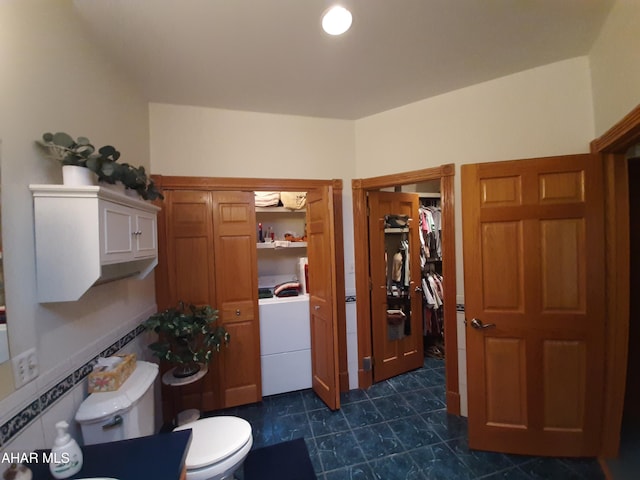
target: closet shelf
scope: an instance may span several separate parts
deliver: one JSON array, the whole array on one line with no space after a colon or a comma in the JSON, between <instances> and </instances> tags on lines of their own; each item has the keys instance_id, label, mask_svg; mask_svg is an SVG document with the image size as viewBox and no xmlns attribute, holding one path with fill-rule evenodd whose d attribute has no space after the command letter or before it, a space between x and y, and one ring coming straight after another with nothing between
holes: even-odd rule
<instances>
[{"instance_id":1,"label":"closet shelf","mask_svg":"<svg viewBox=\"0 0 640 480\"><path fill-rule=\"evenodd\" d=\"M289 214L294 213L299 213L306 214L306 209L294 210L284 207L255 207L255 213L287 213Z\"/></svg>"},{"instance_id":2,"label":"closet shelf","mask_svg":"<svg viewBox=\"0 0 640 480\"><path fill-rule=\"evenodd\" d=\"M256 248L261 249L271 249L276 250L290 248L307 248L307 242L298 242L280 241L271 242L259 243L256 244Z\"/></svg>"},{"instance_id":3,"label":"closet shelf","mask_svg":"<svg viewBox=\"0 0 640 480\"><path fill-rule=\"evenodd\" d=\"M401 228L399 227L396 227L392 228L385 228L384 231L386 233L407 233L410 231L409 227L405 227Z\"/></svg>"}]
</instances>

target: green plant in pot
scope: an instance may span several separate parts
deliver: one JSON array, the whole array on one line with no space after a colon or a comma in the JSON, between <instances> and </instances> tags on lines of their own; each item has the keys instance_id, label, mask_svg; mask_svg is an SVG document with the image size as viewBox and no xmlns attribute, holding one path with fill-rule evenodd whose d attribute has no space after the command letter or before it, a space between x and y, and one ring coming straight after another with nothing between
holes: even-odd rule
<instances>
[{"instance_id":1,"label":"green plant in pot","mask_svg":"<svg viewBox=\"0 0 640 480\"><path fill-rule=\"evenodd\" d=\"M135 167L127 163L117 163L121 153L110 145L106 145L96 150L87 137L79 137L75 140L68 134L64 132L50 133L43 133L42 140L36 142L42 149L47 157L58 161L64 166L70 165L86 168L96 174L100 182L111 184L121 182L127 188L135 191L145 200L151 201L164 198L152 179L148 177L143 166Z\"/></svg>"},{"instance_id":2,"label":"green plant in pot","mask_svg":"<svg viewBox=\"0 0 640 480\"><path fill-rule=\"evenodd\" d=\"M203 364L209 363L214 353L219 352L222 346L228 344L230 340L230 335L223 326L217 325L218 312L208 305L200 306L179 302L177 307L168 309L150 316L143 324L146 330L153 331L159 335L158 340L148 346L155 356L176 366L173 375L179 378L188 377L198 372Z\"/></svg>"},{"instance_id":3,"label":"green plant in pot","mask_svg":"<svg viewBox=\"0 0 640 480\"><path fill-rule=\"evenodd\" d=\"M88 159L92 158L94 159L98 157L93 146L88 138L80 136L75 140L68 134L64 132L59 132L55 133L45 132L42 137L42 141L35 142L44 150L46 156L54 160L58 161L63 165L70 165L84 167L88 168L87 163Z\"/></svg>"}]
</instances>

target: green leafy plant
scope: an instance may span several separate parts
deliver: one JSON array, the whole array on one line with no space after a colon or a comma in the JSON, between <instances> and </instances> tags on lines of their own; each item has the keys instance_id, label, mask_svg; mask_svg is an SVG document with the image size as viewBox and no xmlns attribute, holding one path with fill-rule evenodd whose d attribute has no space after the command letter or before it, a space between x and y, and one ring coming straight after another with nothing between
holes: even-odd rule
<instances>
[{"instance_id":1,"label":"green leafy plant","mask_svg":"<svg viewBox=\"0 0 640 480\"><path fill-rule=\"evenodd\" d=\"M35 142L44 150L47 157L60 162L63 165L72 165L86 167L97 173L97 165L104 161L109 161L116 162L121 154L112 146L102 146L96 154L95 148L87 137L79 137L75 140L68 134L63 132L52 133L48 132L43 134L42 141Z\"/></svg>"},{"instance_id":2,"label":"green leafy plant","mask_svg":"<svg viewBox=\"0 0 640 480\"><path fill-rule=\"evenodd\" d=\"M99 181L110 184L121 182L125 187L136 191L143 199L151 201L164 198L152 179L148 177L143 166L135 167L127 163L117 163L121 153L110 145L102 146L97 152L87 137L79 137L75 140L68 134L64 132L52 133L48 132L43 134L42 141L35 142L43 149L47 157L58 161L63 165L72 165L86 167L97 174Z\"/></svg>"},{"instance_id":3,"label":"green leafy plant","mask_svg":"<svg viewBox=\"0 0 640 480\"><path fill-rule=\"evenodd\" d=\"M171 308L150 316L143 324L146 329L157 333L160 337L148 346L156 357L176 365L174 376L183 377L196 373L199 369L199 364L209 363L214 353L219 352L222 346L229 344L230 336L224 327L217 325L218 312L208 305L200 306L179 302L176 308Z\"/></svg>"}]
</instances>

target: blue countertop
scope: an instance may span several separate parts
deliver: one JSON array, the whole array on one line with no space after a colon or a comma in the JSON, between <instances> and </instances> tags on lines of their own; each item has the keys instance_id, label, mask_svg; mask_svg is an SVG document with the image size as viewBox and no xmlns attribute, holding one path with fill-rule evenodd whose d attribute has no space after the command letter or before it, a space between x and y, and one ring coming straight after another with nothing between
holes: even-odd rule
<instances>
[{"instance_id":1,"label":"blue countertop","mask_svg":"<svg viewBox=\"0 0 640 480\"><path fill-rule=\"evenodd\" d=\"M83 460L83 468L69 479L80 479L94 477L110 477L120 480L141 480L145 479L164 480L179 480L191 440L191 430L180 431L101 444L82 446ZM50 473L48 464L40 463L32 463L28 465L33 474L33 480L56 480ZM49 450L40 450L40 454Z\"/></svg>"}]
</instances>

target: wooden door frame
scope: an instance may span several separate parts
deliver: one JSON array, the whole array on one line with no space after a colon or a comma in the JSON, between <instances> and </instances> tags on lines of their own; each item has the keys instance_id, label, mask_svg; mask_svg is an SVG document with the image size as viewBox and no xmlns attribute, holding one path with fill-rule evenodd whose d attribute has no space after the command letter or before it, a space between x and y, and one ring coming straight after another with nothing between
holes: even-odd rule
<instances>
[{"instance_id":1,"label":"wooden door frame","mask_svg":"<svg viewBox=\"0 0 640 480\"><path fill-rule=\"evenodd\" d=\"M159 190L173 190L260 191L308 191L330 186L333 190L334 216L334 235L336 244L335 261L336 273L336 291L335 306L337 313L338 335L339 380L341 393L349 390L347 351L347 345L344 266L343 222L342 195L343 183L341 179L323 180L298 179L213 177L175 176L151 175ZM166 287L166 273L160 265L166 265L167 258L166 245L159 245L158 258L159 264L156 270L156 297L160 299L167 297ZM158 230L166 229L166 222L164 210L158 212ZM161 206L161 201L156 202Z\"/></svg>"},{"instance_id":2,"label":"wooden door frame","mask_svg":"<svg viewBox=\"0 0 640 480\"><path fill-rule=\"evenodd\" d=\"M640 104L601 136L591 142L591 152L602 155L604 162L605 200L604 211L605 217L606 273L606 315L605 402L603 414L603 426L601 455L606 458L617 457L619 449L625 394L628 357L630 301L630 265L628 163L625 155L628 149L640 141Z\"/></svg>"},{"instance_id":3,"label":"wooden door frame","mask_svg":"<svg viewBox=\"0 0 640 480\"><path fill-rule=\"evenodd\" d=\"M447 412L460 415L460 399L458 371L456 293L455 235L454 214L454 186L455 164L447 164L442 166L371 178L352 180L355 268L358 344L358 380L360 388L367 388L373 384L372 370L364 370L365 358L372 357L372 343L371 312L369 298L369 251L367 209L367 191L416 183L432 180L440 180L441 187L443 252L443 271L445 296L444 303L445 346L446 352L445 359L446 394Z\"/></svg>"}]
</instances>

